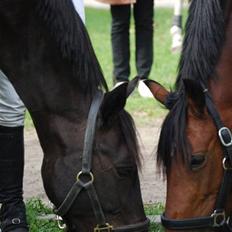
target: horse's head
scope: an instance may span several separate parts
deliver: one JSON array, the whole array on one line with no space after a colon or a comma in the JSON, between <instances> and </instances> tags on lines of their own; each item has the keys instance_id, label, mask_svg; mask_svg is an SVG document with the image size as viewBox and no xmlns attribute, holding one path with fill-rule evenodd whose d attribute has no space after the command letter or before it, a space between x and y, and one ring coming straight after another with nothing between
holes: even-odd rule
<instances>
[{"instance_id":1,"label":"horse's head","mask_svg":"<svg viewBox=\"0 0 232 232\"><path fill-rule=\"evenodd\" d=\"M10 2L2 0L0 10L0 28L1 32L0 43L1 50L0 67L9 78L31 114L44 154L42 173L44 186L48 196L63 217L68 226L68 231L90 232L98 225L107 227L107 223L113 226L114 231L148 231L148 222L145 216L141 197L137 165L139 161L139 154L133 122L129 114L124 111L124 107L127 97L133 89L136 81L129 84L123 84L111 92L107 92L107 86L89 39L87 32L74 7L71 0L23 0ZM96 231L113 231L110 228L106 229L96 229ZM103 99L100 89L105 89L106 93Z\"/></svg>"},{"instance_id":2,"label":"horse's head","mask_svg":"<svg viewBox=\"0 0 232 232\"><path fill-rule=\"evenodd\" d=\"M191 3L185 39L180 64L179 76L176 84L177 90L170 94L162 87L153 82L147 82L155 97L171 110L163 123L158 148L158 163L163 167L167 177L167 193L165 213L162 217L162 223L169 231L212 231L217 228L221 231L228 231L227 219L232 214L231 193L231 165L230 160L231 150L231 135L230 131L232 127L231 112L232 108L231 101L232 97L231 92L231 34L232 19L225 16L231 11L230 1L209 0L204 1L196 0Z\"/></svg>"},{"instance_id":3,"label":"horse's head","mask_svg":"<svg viewBox=\"0 0 232 232\"><path fill-rule=\"evenodd\" d=\"M163 87L152 81L147 83L157 100L170 110L170 111L163 124L158 147L158 165L163 166L167 179L167 190L165 214L162 217L162 222L167 231L180 231L178 230L193 231L197 230L204 231L212 231L211 227L215 225L220 226L231 213L232 206L228 199L231 199L231 186L230 182L231 174L225 174L231 167L227 154L228 150L226 146L222 146L221 141L231 145L232 138L229 131L223 127L232 128L232 123L231 119L227 118L232 113L224 112L222 124L216 124L214 120L219 121L218 116L219 112L216 109L207 92L206 93L198 86L190 80L184 80L185 92L192 93L194 88L199 102L194 102L189 95L184 103L182 102L183 95L175 93L170 93ZM198 106L205 102L203 108ZM219 214L214 213L217 208ZM223 128L221 132L219 128Z\"/></svg>"},{"instance_id":4,"label":"horse's head","mask_svg":"<svg viewBox=\"0 0 232 232\"><path fill-rule=\"evenodd\" d=\"M148 225L144 212L141 196L137 165L139 164L139 154L133 122L129 114L123 110L128 95L131 90L131 83L129 84L123 84L110 92L106 93L104 97L99 92L93 100L89 113L88 120L84 120L81 124L73 124L69 126L62 120L56 123L56 136L60 138L56 142L55 148L53 141L49 146L49 141L55 138L47 139L47 143L44 148L45 152L45 158L43 164L42 173L45 187L47 194L50 199L58 209L57 213L63 217L68 227L68 231L93 231L97 224L103 225L108 222L115 229L119 228L125 231L147 231ZM42 128L38 124L36 128ZM46 151L51 153L46 155ZM47 137L44 135L42 139Z\"/></svg>"}]
</instances>

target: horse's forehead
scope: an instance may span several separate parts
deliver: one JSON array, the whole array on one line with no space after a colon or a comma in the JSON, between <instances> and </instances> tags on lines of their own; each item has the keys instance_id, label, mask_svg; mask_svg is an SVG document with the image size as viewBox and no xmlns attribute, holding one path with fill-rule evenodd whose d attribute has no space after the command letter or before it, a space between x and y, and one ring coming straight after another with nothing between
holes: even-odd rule
<instances>
[{"instance_id":1,"label":"horse's forehead","mask_svg":"<svg viewBox=\"0 0 232 232\"><path fill-rule=\"evenodd\" d=\"M202 152L206 152L209 150L209 146L212 145L212 141L216 141L217 137L217 134L216 129L211 118L209 117L200 118L191 114L189 114L187 120L187 131L186 129L188 139L191 145L193 154L194 153Z\"/></svg>"}]
</instances>

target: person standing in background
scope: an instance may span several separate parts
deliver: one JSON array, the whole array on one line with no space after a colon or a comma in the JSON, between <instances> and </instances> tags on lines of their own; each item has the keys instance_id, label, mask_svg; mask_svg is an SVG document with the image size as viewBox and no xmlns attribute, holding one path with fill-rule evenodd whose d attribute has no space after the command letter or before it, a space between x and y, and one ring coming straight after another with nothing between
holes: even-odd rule
<instances>
[{"instance_id":1,"label":"person standing in background","mask_svg":"<svg viewBox=\"0 0 232 232\"><path fill-rule=\"evenodd\" d=\"M28 232L29 229L26 218L26 211L23 199L23 185L24 163L24 117L26 108L8 79L8 78L0 68L0 202L1 206L0 211L0 232ZM84 9L83 0L73 0L76 9L83 21L84 21Z\"/></svg>"},{"instance_id":2,"label":"person standing in background","mask_svg":"<svg viewBox=\"0 0 232 232\"><path fill-rule=\"evenodd\" d=\"M137 75L142 79L147 79L150 73L153 61L153 28L154 6L154 0L97 0L97 1L110 4L112 20L111 29L111 38L113 58L113 76L116 87L120 84L129 80L130 72L130 37L129 35L131 14L133 13L135 24L135 37L136 59L136 63ZM150 91L142 81L140 80L138 88L140 95L144 97L153 97Z\"/></svg>"},{"instance_id":3,"label":"person standing in background","mask_svg":"<svg viewBox=\"0 0 232 232\"><path fill-rule=\"evenodd\" d=\"M182 41L183 43L182 34L182 14L183 4L183 0L175 0L174 5L174 14L172 24L172 28L171 26L170 32L172 36L172 44L171 48L172 52L180 52L182 48Z\"/></svg>"},{"instance_id":4,"label":"person standing in background","mask_svg":"<svg viewBox=\"0 0 232 232\"><path fill-rule=\"evenodd\" d=\"M123 82L128 81L130 74L130 40L129 36L130 22L131 15L133 11L133 13L135 24L135 29L136 65L137 75L141 77L141 79L147 79L150 73L153 61L153 28L154 6L154 0L115 0L115 4L111 3L111 14L112 18L111 37L113 57L113 63L114 67L113 74L117 85ZM144 97L151 97L152 95L150 91L142 81L140 81L138 88L140 95ZM133 7L130 6L133 4Z\"/></svg>"}]
</instances>

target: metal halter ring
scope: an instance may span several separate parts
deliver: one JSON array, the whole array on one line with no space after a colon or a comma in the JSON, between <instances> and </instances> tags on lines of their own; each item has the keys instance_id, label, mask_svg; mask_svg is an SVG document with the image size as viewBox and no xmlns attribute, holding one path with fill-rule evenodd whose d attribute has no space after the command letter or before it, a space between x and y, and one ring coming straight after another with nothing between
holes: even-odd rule
<instances>
[{"instance_id":1,"label":"metal halter ring","mask_svg":"<svg viewBox=\"0 0 232 232\"><path fill-rule=\"evenodd\" d=\"M228 158L225 157L222 162L224 170L232 170L232 167L229 161L228 162Z\"/></svg>"},{"instance_id":2,"label":"metal halter ring","mask_svg":"<svg viewBox=\"0 0 232 232\"><path fill-rule=\"evenodd\" d=\"M213 227L220 227L224 225L226 221L226 216L224 211L217 212L219 211L215 210L213 214L210 216L213 217L214 220Z\"/></svg>"},{"instance_id":3,"label":"metal halter ring","mask_svg":"<svg viewBox=\"0 0 232 232\"><path fill-rule=\"evenodd\" d=\"M113 226L108 223L104 224L106 225L100 225L102 226L98 225L94 228L94 232L112 232L113 228Z\"/></svg>"},{"instance_id":4,"label":"metal halter ring","mask_svg":"<svg viewBox=\"0 0 232 232\"><path fill-rule=\"evenodd\" d=\"M14 218L11 220L12 224L17 225L21 223L21 219L19 218Z\"/></svg>"},{"instance_id":5,"label":"metal halter ring","mask_svg":"<svg viewBox=\"0 0 232 232\"><path fill-rule=\"evenodd\" d=\"M63 230L66 229L66 225L63 220L62 217L61 217L58 215L56 215L56 219L58 226L58 228Z\"/></svg>"},{"instance_id":6,"label":"metal halter ring","mask_svg":"<svg viewBox=\"0 0 232 232\"><path fill-rule=\"evenodd\" d=\"M80 185L84 187L86 187L93 183L94 181L94 176L92 172L86 172L80 171L77 175L77 183L78 181ZM81 181L81 177L87 177L88 180L85 182L82 180Z\"/></svg>"}]
</instances>

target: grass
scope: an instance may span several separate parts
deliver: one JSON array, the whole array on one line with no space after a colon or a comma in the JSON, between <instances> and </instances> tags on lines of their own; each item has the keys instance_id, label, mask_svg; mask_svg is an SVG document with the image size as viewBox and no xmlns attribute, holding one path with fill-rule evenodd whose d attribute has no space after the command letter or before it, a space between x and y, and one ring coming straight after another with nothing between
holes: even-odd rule
<instances>
[{"instance_id":1,"label":"grass","mask_svg":"<svg viewBox=\"0 0 232 232\"><path fill-rule=\"evenodd\" d=\"M171 44L170 27L172 19L173 11L172 9L166 9L158 8L155 13L155 21L154 28L155 26L154 46L154 62L150 77L161 83L168 88L172 87L175 81L177 66L178 64L179 54L172 54L170 50ZM111 18L109 10L88 8L86 10L86 25L94 48L102 68L105 77L110 88L112 88L112 58L110 38L110 28ZM160 117L166 114L166 112L160 104L153 99L142 99L136 91L129 99L126 107L129 112L138 119L138 122L145 123L149 120L154 120L154 118ZM131 48L131 78L136 75L135 62L135 51L134 22L132 19L130 32ZM32 126L32 122L28 114L26 117L26 127ZM184 11L184 18L186 18L186 11Z\"/></svg>"},{"instance_id":2,"label":"grass","mask_svg":"<svg viewBox=\"0 0 232 232\"><path fill-rule=\"evenodd\" d=\"M30 232L59 232L63 231L59 229L56 222L52 220L44 220L38 219L38 216L42 216L48 214L53 214L52 209L45 205L41 200L37 199L33 199L29 200L26 205L27 209L27 216L30 228ZM158 204L148 205L144 206L146 214L149 215L158 215L162 213L164 209L163 205L159 203ZM162 226L154 223L151 223L149 232L159 232L163 231L163 230Z\"/></svg>"},{"instance_id":3,"label":"grass","mask_svg":"<svg viewBox=\"0 0 232 232\"><path fill-rule=\"evenodd\" d=\"M48 208L41 200L37 199L32 199L28 201L26 205L27 211L27 217L30 228L30 232L59 232L63 231L59 229L56 222L55 221L45 220L40 220L36 217L43 215L50 214L54 213L52 211L52 209Z\"/></svg>"},{"instance_id":4,"label":"grass","mask_svg":"<svg viewBox=\"0 0 232 232\"><path fill-rule=\"evenodd\" d=\"M162 214L164 210L164 206L160 203L156 203L158 204L151 204L147 205L149 204L144 205L144 207L146 215L158 215ZM164 231L163 227L159 224L153 223L151 223L149 232L162 232Z\"/></svg>"}]
</instances>

